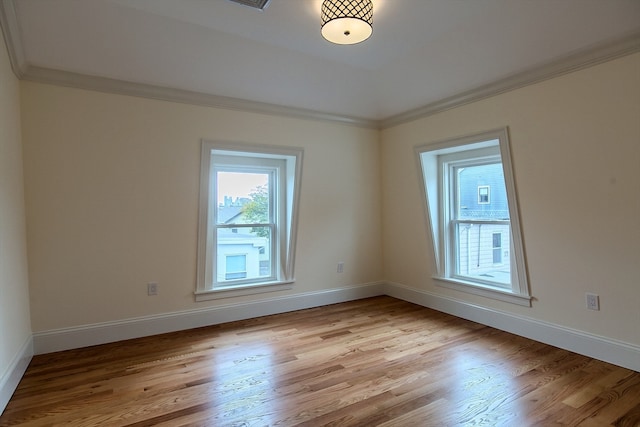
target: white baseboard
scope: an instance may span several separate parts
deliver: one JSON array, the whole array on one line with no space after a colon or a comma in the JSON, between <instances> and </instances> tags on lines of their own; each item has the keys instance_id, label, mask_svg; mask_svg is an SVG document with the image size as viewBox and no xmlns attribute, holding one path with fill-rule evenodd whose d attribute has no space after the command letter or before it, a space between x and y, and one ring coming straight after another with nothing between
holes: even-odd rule
<instances>
[{"instance_id":1,"label":"white baseboard","mask_svg":"<svg viewBox=\"0 0 640 427\"><path fill-rule=\"evenodd\" d=\"M384 287L384 294L430 308L518 335L597 359L640 372L640 346L627 343L542 321L475 305L470 303L412 288L396 283L386 283Z\"/></svg>"},{"instance_id":2,"label":"white baseboard","mask_svg":"<svg viewBox=\"0 0 640 427\"><path fill-rule=\"evenodd\" d=\"M384 294L384 284L380 282L367 284L265 299L257 301L223 305L192 310L129 319L40 332L33 334L33 343L35 354L41 354L107 343L217 324L303 309L370 297Z\"/></svg>"},{"instance_id":3,"label":"white baseboard","mask_svg":"<svg viewBox=\"0 0 640 427\"><path fill-rule=\"evenodd\" d=\"M20 350L15 356L8 368L0 377L0 415L4 410L25 372L34 354L32 337L29 337L25 342Z\"/></svg>"},{"instance_id":4,"label":"white baseboard","mask_svg":"<svg viewBox=\"0 0 640 427\"><path fill-rule=\"evenodd\" d=\"M640 346L618 341L538 320L479 306L463 301L408 287L402 284L377 282L367 284L260 300L157 315L48 331L36 333L27 340L7 370L0 379L0 413L4 410L34 354L41 354L193 328L343 302L381 295L387 295L535 340L640 372Z\"/></svg>"},{"instance_id":5,"label":"white baseboard","mask_svg":"<svg viewBox=\"0 0 640 427\"><path fill-rule=\"evenodd\" d=\"M382 295L387 295L535 340L640 372L640 346L623 342L554 324L476 305L394 283L375 282L361 285L239 303L123 320L41 332L33 334L33 346L23 351L24 355L40 354L83 347L240 320ZM0 385L0 404L4 396L3 392L12 382L4 378ZM11 371L20 372L17 362Z\"/></svg>"}]
</instances>

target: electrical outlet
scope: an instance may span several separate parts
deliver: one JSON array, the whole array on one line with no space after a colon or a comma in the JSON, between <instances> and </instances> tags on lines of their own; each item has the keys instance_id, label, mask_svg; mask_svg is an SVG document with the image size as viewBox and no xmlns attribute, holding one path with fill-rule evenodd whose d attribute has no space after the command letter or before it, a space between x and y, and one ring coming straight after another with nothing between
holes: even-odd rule
<instances>
[{"instance_id":1,"label":"electrical outlet","mask_svg":"<svg viewBox=\"0 0 640 427\"><path fill-rule=\"evenodd\" d=\"M337 273L343 273L344 269L344 262L338 262L337 267Z\"/></svg>"},{"instance_id":2,"label":"electrical outlet","mask_svg":"<svg viewBox=\"0 0 640 427\"><path fill-rule=\"evenodd\" d=\"M154 282L152 282L147 284L147 288L148 296L154 296L158 294L158 284Z\"/></svg>"},{"instance_id":3,"label":"electrical outlet","mask_svg":"<svg viewBox=\"0 0 640 427\"><path fill-rule=\"evenodd\" d=\"M600 310L599 303L599 295L590 293L586 293L586 305L587 309L594 310Z\"/></svg>"}]
</instances>

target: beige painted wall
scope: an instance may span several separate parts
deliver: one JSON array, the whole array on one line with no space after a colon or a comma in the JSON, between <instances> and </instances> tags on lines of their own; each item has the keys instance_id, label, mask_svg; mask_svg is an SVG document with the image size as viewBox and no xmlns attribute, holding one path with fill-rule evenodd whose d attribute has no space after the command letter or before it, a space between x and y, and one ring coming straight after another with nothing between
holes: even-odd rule
<instances>
[{"instance_id":1,"label":"beige painted wall","mask_svg":"<svg viewBox=\"0 0 640 427\"><path fill-rule=\"evenodd\" d=\"M381 136L383 187L384 272L387 280L441 295L638 345L640 340L640 282L638 271L640 263L640 91L640 53L629 56L385 130ZM412 149L417 145L502 127L509 126L516 185L518 191L531 291L535 298L532 308L520 307L435 286L430 278L434 267L432 248L428 244L425 215L420 191L417 164ZM595 292L601 296L601 312L585 310L585 292Z\"/></svg>"},{"instance_id":2,"label":"beige painted wall","mask_svg":"<svg viewBox=\"0 0 640 427\"><path fill-rule=\"evenodd\" d=\"M31 330L29 312L29 295L27 269L22 157L20 123L20 87L17 79L12 72L2 36L0 31L0 384L17 358L22 356L21 351L31 339Z\"/></svg>"},{"instance_id":3,"label":"beige painted wall","mask_svg":"<svg viewBox=\"0 0 640 427\"><path fill-rule=\"evenodd\" d=\"M22 112L31 290L31 313L34 332L259 299L363 284L381 279L381 206L378 132L345 125L217 109L22 82ZM196 252L200 138L301 147L305 148L294 289L286 292L195 303ZM159 296L146 297L146 282L159 282ZM344 274L336 274L337 261L345 261Z\"/></svg>"},{"instance_id":4,"label":"beige painted wall","mask_svg":"<svg viewBox=\"0 0 640 427\"><path fill-rule=\"evenodd\" d=\"M305 152L295 288L281 295L324 290L385 279L433 293L626 342L640 345L640 292L636 266L640 260L640 113L640 55L636 54L386 130L380 132L343 125L201 107L22 82L22 111L32 324L35 332L258 299L263 295L199 303L194 300L200 138L305 147ZM509 125L533 302L533 308L524 308L435 286L430 278L433 258L427 237L413 146ZM601 294L601 312L585 310L584 292ZM160 296L146 297L146 282L159 281ZM345 261L345 274L335 274L336 262Z\"/></svg>"}]
</instances>

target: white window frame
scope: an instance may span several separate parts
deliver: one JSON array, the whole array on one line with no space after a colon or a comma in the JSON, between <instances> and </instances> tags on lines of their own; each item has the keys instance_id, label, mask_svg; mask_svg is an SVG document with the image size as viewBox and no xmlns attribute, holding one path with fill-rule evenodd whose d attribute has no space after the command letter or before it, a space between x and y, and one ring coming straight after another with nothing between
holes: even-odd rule
<instances>
[{"instance_id":1,"label":"white window frame","mask_svg":"<svg viewBox=\"0 0 640 427\"><path fill-rule=\"evenodd\" d=\"M531 306L531 299L528 282L524 250L515 185L512 168L507 127L478 134L426 144L415 147L423 197L429 232L434 250L435 273L433 277L437 285L469 293L525 306ZM508 222L511 234L509 255L510 259L511 282L508 287L466 277L462 278L455 275L455 252L453 248L455 235L451 230L452 217L451 186L448 174L448 168L443 161L457 158L474 161L480 158L493 163L497 159L502 163L510 218Z\"/></svg>"},{"instance_id":2,"label":"white window frame","mask_svg":"<svg viewBox=\"0 0 640 427\"><path fill-rule=\"evenodd\" d=\"M285 160L281 159L243 156L231 156L222 150L212 150L212 154L210 167L211 171L209 200L218 200L217 188L215 184L217 173L223 172L242 173L254 173L268 176L268 190L269 208L267 221L263 223L243 223L223 224L217 220L218 209L212 209L209 205L212 233L211 237L213 249L218 247L218 230L229 229L236 233L244 228L249 234L251 229L261 227L270 229L270 254L277 254L280 246L279 232L285 225L283 213L286 209L285 200L281 195L286 193L286 180L285 176L286 166ZM212 281L212 289L227 289L233 286L275 282L279 277L276 273L279 265L278 256L270 255L270 276L266 277L237 279L231 282L219 270L219 266L215 263L206 266L205 278L207 282ZM213 261L208 257L206 261Z\"/></svg>"},{"instance_id":3,"label":"white window frame","mask_svg":"<svg viewBox=\"0 0 640 427\"><path fill-rule=\"evenodd\" d=\"M201 146L201 156L197 272L197 281L195 295L196 301L201 301L291 289L295 281L294 274L295 248L296 241L303 152L302 148L270 146L241 143L203 140ZM270 197L278 201L270 204L270 224L242 224L222 225L217 223L216 171L235 169L241 171L271 171L274 185L270 185ZM219 228L250 228L264 225L271 229L271 276L265 278L227 281L223 282L216 280L217 258L217 236Z\"/></svg>"}]
</instances>

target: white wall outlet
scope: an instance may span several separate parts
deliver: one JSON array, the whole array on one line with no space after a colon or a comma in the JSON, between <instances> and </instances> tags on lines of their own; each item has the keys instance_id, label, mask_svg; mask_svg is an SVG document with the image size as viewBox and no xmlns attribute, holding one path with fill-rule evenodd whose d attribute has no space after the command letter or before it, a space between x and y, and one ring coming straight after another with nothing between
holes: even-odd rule
<instances>
[{"instance_id":1,"label":"white wall outlet","mask_svg":"<svg viewBox=\"0 0 640 427\"><path fill-rule=\"evenodd\" d=\"M158 283L154 282L151 282L147 284L147 288L148 296L154 296L158 294Z\"/></svg>"},{"instance_id":2,"label":"white wall outlet","mask_svg":"<svg viewBox=\"0 0 640 427\"><path fill-rule=\"evenodd\" d=\"M594 310L600 310L599 303L599 295L591 293L586 293L586 305L587 309Z\"/></svg>"},{"instance_id":3,"label":"white wall outlet","mask_svg":"<svg viewBox=\"0 0 640 427\"><path fill-rule=\"evenodd\" d=\"M344 269L344 262L338 262L337 267L337 273L343 273Z\"/></svg>"}]
</instances>

